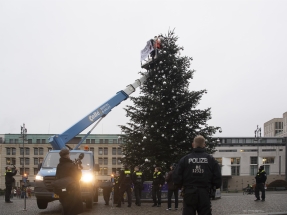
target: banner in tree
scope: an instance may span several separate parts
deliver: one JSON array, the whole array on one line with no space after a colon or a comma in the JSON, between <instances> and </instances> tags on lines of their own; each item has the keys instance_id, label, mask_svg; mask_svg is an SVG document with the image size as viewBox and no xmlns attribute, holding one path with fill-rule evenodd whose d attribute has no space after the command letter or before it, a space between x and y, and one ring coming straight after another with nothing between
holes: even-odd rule
<instances>
[{"instance_id":1,"label":"banner in tree","mask_svg":"<svg viewBox=\"0 0 287 215\"><path fill-rule=\"evenodd\" d=\"M150 40L148 41L147 42L147 43L145 47L141 52L141 61L142 61L147 58L150 53L154 50L153 46Z\"/></svg>"}]
</instances>

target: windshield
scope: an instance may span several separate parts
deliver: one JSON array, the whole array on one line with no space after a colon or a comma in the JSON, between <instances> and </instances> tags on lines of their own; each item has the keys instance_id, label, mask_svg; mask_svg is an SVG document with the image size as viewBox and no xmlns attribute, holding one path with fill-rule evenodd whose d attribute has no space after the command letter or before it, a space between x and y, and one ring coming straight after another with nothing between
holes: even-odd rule
<instances>
[{"instance_id":1,"label":"windshield","mask_svg":"<svg viewBox=\"0 0 287 215\"><path fill-rule=\"evenodd\" d=\"M43 163L42 167L51 168L56 168L59 162L60 156L58 152L50 152L45 159L45 160ZM82 153L84 154L84 156L82 160L82 166L84 170L92 169L91 168L92 164L92 160L90 154L86 153ZM70 152L70 158L73 162L77 157L78 159L79 155L83 152Z\"/></svg>"}]
</instances>

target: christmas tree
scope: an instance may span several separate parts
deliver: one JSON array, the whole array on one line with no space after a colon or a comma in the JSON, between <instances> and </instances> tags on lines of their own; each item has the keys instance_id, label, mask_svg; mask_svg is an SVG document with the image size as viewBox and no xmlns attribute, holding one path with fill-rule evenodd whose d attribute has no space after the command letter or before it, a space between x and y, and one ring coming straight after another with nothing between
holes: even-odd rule
<instances>
[{"instance_id":1,"label":"christmas tree","mask_svg":"<svg viewBox=\"0 0 287 215\"><path fill-rule=\"evenodd\" d=\"M191 144L195 136L200 134L206 138L207 142L207 151L213 153L215 145L211 143L211 137L220 127L208 126L207 121L211 119L211 108L200 110L197 107L203 95L208 92L206 90L194 91L189 91L189 83L192 79L195 71L190 68L192 57L181 56L180 51L184 49L176 44L178 38L173 31L169 31L167 35L160 37L161 41L161 48L157 57L150 66L148 70L149 76L147 80L141 87L141 92L140 96L130 98L133 104L125 107L126 115L130 121L125 125L120 125L121 129L124 134L123 155L122 162L132 168L135 166L141 166L148 176L151 177L155 166L161 167L163 172L168 171L171 163L177 163L181 157L192 151Z\"/></svg>"}]
</instances>

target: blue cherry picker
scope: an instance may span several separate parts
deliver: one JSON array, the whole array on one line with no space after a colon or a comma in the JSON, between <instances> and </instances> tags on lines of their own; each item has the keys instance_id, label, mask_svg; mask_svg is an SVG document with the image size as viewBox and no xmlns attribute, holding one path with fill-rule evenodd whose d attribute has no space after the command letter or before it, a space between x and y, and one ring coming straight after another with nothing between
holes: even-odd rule
<instances>
[{"instance_id":1,"label":"blue cherry picker","mask_svg":"<svg viewBox=\"0 0 287 215\"><path fill-rule=\"evenodd\" d=\"M46 209L49 202L56 200L59 200L59 196L53 192L52 182L56 180L56 170L59 160L59 151L65 147L70 149L70 156L71 160L81 160L82 168L82 177L80 183L82 200L86 203L86 208L92 208L93 202L98 202L98 189L101 184L97 181L96 174L99 170L99 165L95 164L93 152L89 151L85 148L85 150L80 150L79 147L92 131L107 114L114 108L129 97L136 89L146 81L149 76L149 70L157 58L145 62L141 67L148 70L141 78L136 80L133 84L128 85L125 89L120 91L110 99L91 112L78 122L61 134L56 135L49 137L49 142L52 146L53 150L49 151L42 163L38 164L38 173L35 178L34 187L34 191L37 202L38 209ZM96 124L92 128L73 149L66 144L70 141L83 131L94 123Z\"/></svg>"},{"instance_id":2,"label":"blue cherry picker","mask_svg":"<svg viewBox=\"0 0 287 215\"><path fill-rule=\"evenodd\" d=\"M70 128L61 134L52 136L49 138L49 142L54 149L48 152L43 162L38 167L39 171L35 179L34 188L35 196L37 200L37 205L39 209L46 209L49 202L60 199L58 195L54 194L51 184L55 180L56 170L59 160L59 151L63 148L68 147L67 143L88 127L94 123L96 124L92 128L81 140L74 148L70 150L70 158L73 160L81 157L82 168L82 177L80 182L81 186L81 195L83 200L86 204L86 208L92 208L93 202L98 202L98 192L99 184L96 178L96 172L99 171L99 165L95 164L93 152L86 150L80 150L79 147L97 125L111 110L129 97L140 85L144 83L149 76L147 71L141 78L136 80L133 84L128 85L125 89L120 91L110 99L94 110Z\"/></svg>"}]
</instances>

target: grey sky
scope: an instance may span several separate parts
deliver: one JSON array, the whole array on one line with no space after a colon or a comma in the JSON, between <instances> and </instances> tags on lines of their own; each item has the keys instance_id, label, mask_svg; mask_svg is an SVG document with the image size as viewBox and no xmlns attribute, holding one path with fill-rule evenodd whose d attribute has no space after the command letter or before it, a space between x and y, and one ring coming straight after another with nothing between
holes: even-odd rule
<instances>
[{"instance_id":1,"label":"grey sky","mask_svg":"<svg viewBox=\"0 0 287 215\"><path fill-rule=\"evenodd\" d=\"M140 65L140 50L144 48L147 40L160 33L166 34L169 29L173 29L180 38L178 44L186 48L182 54L193 57L192 68L197 71L190 85L190 90L208 89L208 93L203 98L199 107L203 108L212 107L212 119L208 124L222 127L223 131L219 136L252 136L257 124L263 128L263 123L273 118L280 117L286 112L287 100L285 100L287 73L286 59L287 55L287 32L286 28L287 18L287 1L251 1L203 1L83 1L23 1L0 0L0 96L1 100L0 111L0 133L19 133L21 124L25 123L29 133L46 133L55 134L63 132L125 87L139 77ZM113 110L92 133L120 133L118 125L128 122L123 107L131 103L128 99Z\"/></svg>"}]
</instances>

